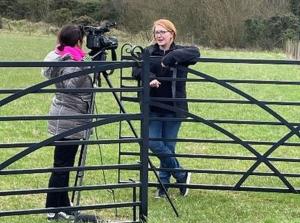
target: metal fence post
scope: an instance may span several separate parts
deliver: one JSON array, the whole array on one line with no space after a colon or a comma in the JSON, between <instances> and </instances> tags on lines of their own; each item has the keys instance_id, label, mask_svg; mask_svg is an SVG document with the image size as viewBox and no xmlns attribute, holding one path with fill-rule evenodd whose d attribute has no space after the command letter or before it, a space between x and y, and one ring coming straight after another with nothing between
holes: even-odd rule
<instances>
[{"instance_id":1,"label":"metal fence post","mask_svg":"<svg viewBox=\"0 0 300 223\"><path fill-rule=\"evenodd\" d=\"M141 110L142 114L141 129L141 134L142 140L140 156L141 165L140 174L141 185L140 194L141 203L140 210L140 218L143 222L147 222L148 210L148 159L149 137L149 99L150 101L149 92L149 75L150 66L149 68L150 59L150 55L148 50L144 50L142 58L142 83L143 89L141 97Z\"/></svg>"}]
</instances>

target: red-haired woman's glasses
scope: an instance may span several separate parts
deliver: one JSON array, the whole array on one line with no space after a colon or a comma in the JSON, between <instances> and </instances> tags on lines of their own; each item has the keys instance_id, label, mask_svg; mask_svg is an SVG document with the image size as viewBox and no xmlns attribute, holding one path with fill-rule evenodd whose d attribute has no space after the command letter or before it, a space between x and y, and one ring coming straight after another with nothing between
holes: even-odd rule
<instances>
[{"instance_id":1,"label":"red-haired woman's glasses","mask_svg":"<svg viewBox=\"0 0 300 223\"><path fill-rule=\"evenodd\" d=\"M155 36L167 34L166 33L170 31L164 30L158 30L160 31L155 31L154 34Z\"/></svg>"}]
</instances>

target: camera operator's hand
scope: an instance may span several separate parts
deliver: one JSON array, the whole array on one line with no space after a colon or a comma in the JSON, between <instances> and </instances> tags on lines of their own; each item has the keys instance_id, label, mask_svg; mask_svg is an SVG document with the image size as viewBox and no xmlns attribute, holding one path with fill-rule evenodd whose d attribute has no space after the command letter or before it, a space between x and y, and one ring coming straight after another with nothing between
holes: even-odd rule
<instances>
[{"instance_id":1,"label":"camera operator's hand","mask_svg":"<svg viewBox=\"0 0 300 223\"><path fill-rule=\"evenodd\" d=\"M161 81L160 83L157 79L155 79L151 81L149 85L151 86L149 87L153 87L157 88L161 85Z\"/></svg>"}]
</instances>

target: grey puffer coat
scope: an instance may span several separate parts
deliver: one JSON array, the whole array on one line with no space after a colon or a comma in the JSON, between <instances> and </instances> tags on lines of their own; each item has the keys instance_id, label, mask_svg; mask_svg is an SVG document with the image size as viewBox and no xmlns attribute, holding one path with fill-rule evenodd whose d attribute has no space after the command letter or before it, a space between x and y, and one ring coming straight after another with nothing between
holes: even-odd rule
<instances>
[{"instance_id":1,"label":"grey puffer coat","mask_svg":"<svg viewBox=\"0 0 300 223\"><path fill-rule=\"evenodd\" d=\"M78 115L87 114L90 106L92 95L91 93L63 93L57 92L53 98L52 103L49 114L52 116L71 115ZM63 132L87 123L91 120L84 119L64 119L59 120L48 120L48 131L53 135L57 135ZM83 75L78 77L65 80L61 82L55 84L56 88L72 89L79 88L90 88L93 86L92 82L92 78L88 75ZM81 67L43 67L42 70L42 75L49 79L64 75L85 69ZM63 58L59 55L52 51L45 57L44 61L72 61L69 56ZM65 137L71 139L83 139L85 135L84 131L80 131L82 132L75 133L69 136Z\"/></svg>"}]
</instances>

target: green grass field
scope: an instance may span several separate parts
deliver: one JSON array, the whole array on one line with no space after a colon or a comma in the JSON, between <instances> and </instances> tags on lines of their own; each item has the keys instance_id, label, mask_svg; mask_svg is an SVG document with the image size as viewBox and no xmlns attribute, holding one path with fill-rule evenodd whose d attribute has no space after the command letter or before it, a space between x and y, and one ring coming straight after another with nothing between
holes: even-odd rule
<instances>
[{"instance_id":1,"label":"green grass field","mask_svg":"<svg viewBox=\"0 0 300 223\"><path fill-rule=\"evenodd\" d=\"M167 201L154 199L155 188L149 188L149 223L195 222L208 223L300 223L300 212L298 208L300 204L299 195L290 194L241 192L225 191L191 190L189 197L180 197L176 189L169 190L171 197L181 217L176 217ZM282 80L293 81L299 80L300 76L299 66L277 65L262 65L199 63L192 68L217 78L224 79ZM55 47L55 36L39 36L16 33L0 32L0 61L41 61L48 52ZM276 121L271 115L253 105L190 103L190 111L206 119L224 119L270 121ZM39 141L48 137L46 121L20 121L16 122L0 122L0 143L27 142ZM284 85L237 84L233 85L259 100L272 101L286 101L299 102L300 89L297 85L291 86ZM0 116L27 115L47 115L51 101L52 95L33 94L24 97L17 101L0 108ZM259 126L219 124L243 140L276 141L288 132L288 128L280 126ZM44 80L40 73L40 68L0 68L0 89L11 88L23 88ZM178 144L177 153L185 153L215 155L240 155L251 156L252 154L238 145L196 143L187 142ZM254 161L238 161L182 158L180 162L186 169L201 169L246 171ZM25 188L47 188L49 174L35 174L33 175L0 176L0 191ZM213 83L188 83L188 97L206 99L244 99L239 96ZM285 55L279 52L255 52L232 50L213 50L200 48L203 57L236 58L285 59ZM31 208L40 208L44 206L45 194L28 196L0 197L0 210L9 210ZM13 169L51 167L52 163L52 148L48 147L39 150L9 167ZM180 138L221 139L229 138L200 123L184 123L180 132ZM95 165L100 164L100 151L103 156L103 164L117 164L118 145L102 145L100 149L92 145L88 152L87 165ZM204 184L233 185L241 176L192 174L192 184ZM119 109L110 93L97 94L97 107L98 113L118 113ZM113 202L111 193L104 191L90 191L82 193L82 204L92 204L96 202ZM290 122L299 122L300 110L297 106L281 106L274 105L269 106ZM275 177L252 177L244 183L248 186L285 187L281 182ZM1 217L0 223L35 223L46 222L44 215L35 215L31 216ZM118 139L118 124L112 124L97 129L100 139ZM299 148L295 147L281 146L271 155L277 157L300 158ZM118 209L118 217L114 216L116 210L107 210L97 211L98 215L113 219L127 219L131 213L130 209ZM300 167L299 163L273 163L283 173L300 173ZM102 171L86 173L84 184L95 184L104 182ZM125 190L116 191L116 201L125 201L131 198L131 191ZM21 149L1 149L0 162L21 150ZM117 171L105 171L105 180L109 183L117 183ZM124 103L127 112L138 112L138 106L131 103ZM119 74L117 70L110 78L116 88L119 84ZM122 173L122 179L137 178L136 173ZM300 188L300 182L298 178L288 178L296 188ZM125 157L123 163L133 163L137 161L137 157ZM252 146L263 154L270 146ZM137 145L124 145L125 150L136 150ZM262 165L257 170L271 172L267 167ZM298 138L294 136L287 142L299 142ZM154 177L150 172L150 180L155 181ZM128 134L128 130L125 125L124 134ZM103 88L108 86L103 82ZM156 159L152 158L154 162L158 163ZM140 123L134 123L136 127Z\"/></svg>"}]
</instances>

